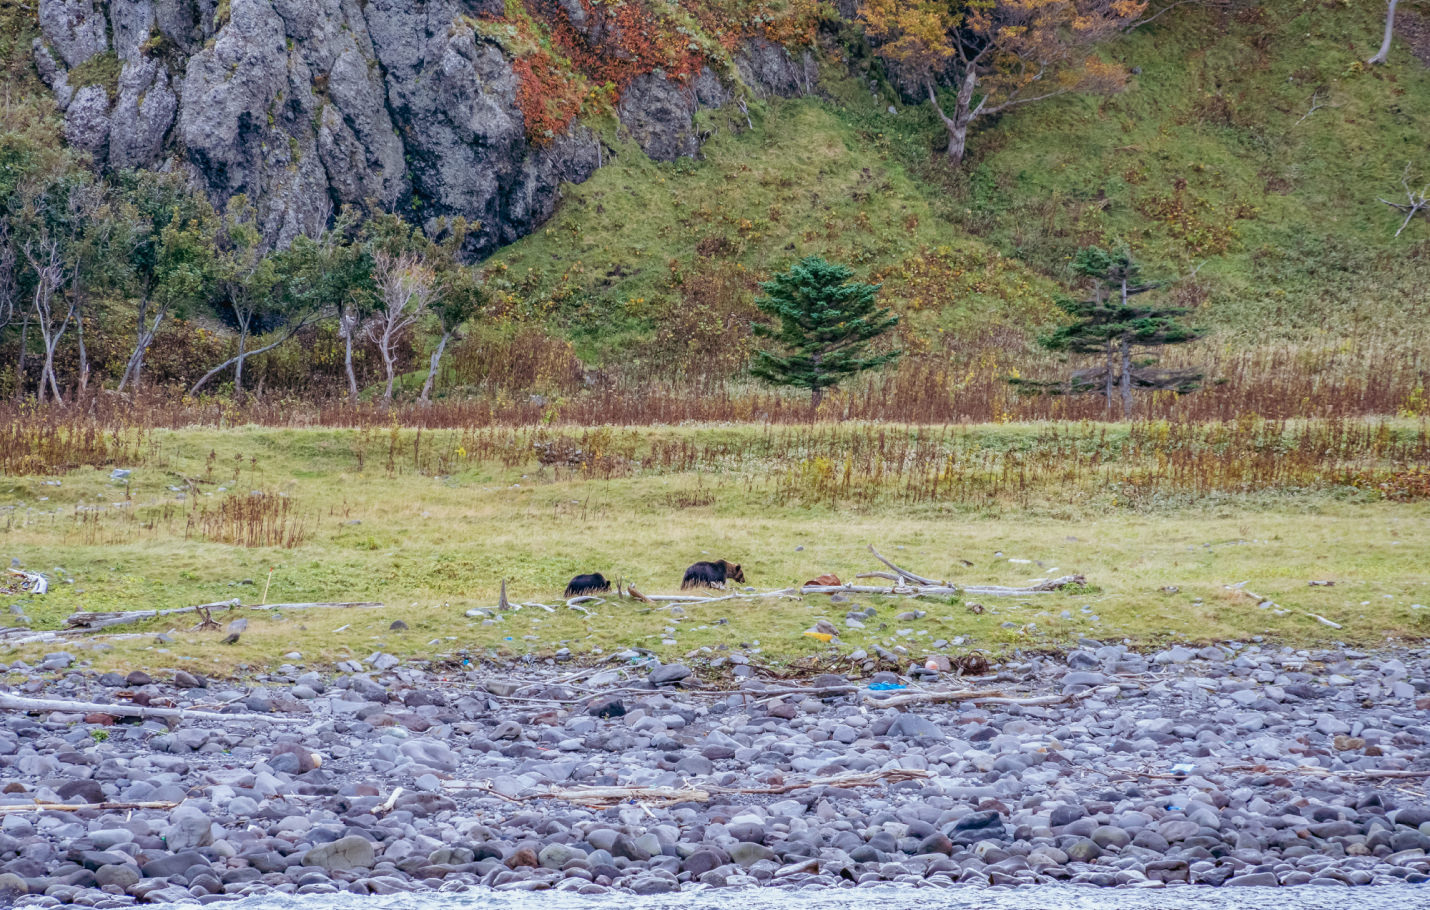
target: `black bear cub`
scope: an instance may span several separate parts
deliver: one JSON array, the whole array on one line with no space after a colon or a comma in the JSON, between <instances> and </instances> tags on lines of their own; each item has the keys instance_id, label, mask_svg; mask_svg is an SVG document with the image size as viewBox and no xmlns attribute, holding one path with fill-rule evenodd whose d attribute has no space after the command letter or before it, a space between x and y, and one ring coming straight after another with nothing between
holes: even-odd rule
<instances>
[{"instance_id":1,"label":"black bear cub","mask_svg":"<svg viewBox=\"0 0 1430 910\"><path fill-rule=\"evenodd\" d=\"M713 562L698 562L690 566L686 571L681 585L682 589L701 587L723 588L727 580L742 583L746 580L740 565L730 563L726 559Z\"/></svg>"},{"instance_id":2,"label":"black bear cub","mask_svg":"<svg viewBox=\"0 0 1430 910\"><path fill-rule=\"evenodd\" d=\"M602 574L598 573L577 575L573 577L566 588L564 596L571 597L595 593L604 593L610 591L610 583Z\"/></svg>"}]
</instances>

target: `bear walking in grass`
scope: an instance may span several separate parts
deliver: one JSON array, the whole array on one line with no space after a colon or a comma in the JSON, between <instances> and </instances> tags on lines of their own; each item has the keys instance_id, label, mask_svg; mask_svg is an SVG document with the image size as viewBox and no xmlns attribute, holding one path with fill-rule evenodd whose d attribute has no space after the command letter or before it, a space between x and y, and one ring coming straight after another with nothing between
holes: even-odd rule
<instances>
[{"instance_id":1,"label":"bear walking in grass","mask_svg":"<svg viewBox=\"0 0 1430 910\"><path fill-rule=\"evenodd\" d=\"M610 582L600 573L578 575L572 578L567 587L564 596L568 598L588 594L610 592Z\"/></svg>"},{"instance_id":2,"label":"bear walking in grass","mask_svg":"<svg viewBox=\"0 0 1430 910\"><path fill-rule=\"evenodd\" d=\"M686 571L681 586L683 590L699 587L724 588L727 580L742 583L746 580L740 565L731 563L725 560L712 562L698 562L690 566Z\"/></svg>"}]
</instances>

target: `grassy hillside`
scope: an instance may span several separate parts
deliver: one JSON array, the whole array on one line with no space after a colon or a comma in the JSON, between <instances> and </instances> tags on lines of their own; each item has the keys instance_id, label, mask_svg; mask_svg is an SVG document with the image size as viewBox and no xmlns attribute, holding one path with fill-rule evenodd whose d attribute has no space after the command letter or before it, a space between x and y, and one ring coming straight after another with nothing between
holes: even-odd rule
<instances>
[{"instance_id":1,"label":"grassy hillside","mask_svg":"<svg viewBox=\"0 0 1430 910\"><path fill-rule=\"evenodd\" d=\"M814 96L700 112L697 125L708 135L700 159L654 164L631 141L608 111L621 79L655 57L573 57L571 36L542 24L540 4L510 3L505 18L477 23L523 59L539 55L583 113L606 138L614 157L584 185L566 187L563 205L547 225L481 264L502 303L449 357L443 390L581 391L590 365L634 380L741 377L757 282L802 256L815 253L855 266L862 278L883 282L883 300L900 312L904 386L922 389L930 364L953 371L933 384L965 396L973 374L996 386L1010 373L1051 374L1051 357L1031 353L1033 338L1059 317L1051 295L1071 281L1068 262L1080 245L1128 243L1161 277L1197 273L1174 291L1214 333L1182 358L1207 366L1210 379L1269 384L1268 365L1288 372L1275 395L1312 398L1325 375L1393 386L1362 412L1422 414L1430 329L1430 221L1417 221L1396 239L1399 216L1376 197L1396 198L1404 172L1430 180L1425 124L1430 122L1430 15L1409 9L1388 66L1365 67L1382 27L1380 4L1288 0L1188 3L1102 50L1136 71L1125 94L1067 97L1023 108L974 128L968 160L956 171L943 159L944 132L927 103L906 105L852 25L806 3L684 0L661 14L642 53L693 66L691 36L725 69L732 46L756 33L817 45L823 75ZM33 166L33 158L73 158L59 148L58 115L35 74L27 49L36 29L33 7L0 4L0 62L7 81L0 144L0 178ZM334 364L335 333L325 326L253 366L273 387L303 394L309 364ZM186 376L233 341L222 324L170 322L163 347L178 364L155 363L155 377ZM122 363L130 330L130 302L115 299L89 337L96 363ZM420 368L432 325L415 335L404 363Z\"/></svg>"},{"instance_id":2,"label":"grassy hillside","mask_svg":"<svg viewBox=\"0 0 1430 910\"><path fill-rule=\"evenodd\" d=\"M1430 65L1398 43L1388 66L1367 68L1360 62L1375 49L1383 26L1383 4L1273 0L1227 14L1212 4L1181 10L1116 44L1110 54L1141 71L1126 94L1105 100L1073 98L1006 118L977 142L978 158L958 183L968 228L1043 269L1053 270L1085 239L1123 237L1154 260L1183 272L1199 264L1210 315L1221 325L1267 337L1286 327L1292 334L1351 331L1359 325L1422 326L1430 314L1424 289L1430 281L1430 224L1420 222L1395 239L1400 219L1376 197L1404 198L1399 180L1407 167L1424 182L1430 172L1425 126L1430 120Z\"/></svg>"},{"instance_id":3,"label":"grassy hillside","mask_svg":"<svg viewBox=\"0 0 1430 910\"><path fill-rule=\"evenodd\" d=\"M1111 98L1069 97L1025 108L974 131L969 161L953 173L939 155L943 133L927 104L907 108L867 57L859 57L857 28L822 35L826 64L821 97L768 103L754 113L754 131L735 111L705 114L713 134L701 160L655 165L628 146L587 184L570 189L565 206L545 229L498 253L491 262L497 281L533 316L553 320L581 342L582 353L608 358L660 357L659 326L694 307L736 312L753 279L810 252L845 261L886 284L885 297L913 319L905 334L917 350L945 333L987 330L1002 343L1018 345L1031 333L998 331L1054 318L1045 301L1050 288L1069 279L1066 262L1081 244L1126 241L1166 276L1199 271L1177 291L1222 333L1213 344L1353 338L1417 347L1430 320L1430 224L1414 224L1396 240L1397 216L1376 197L1395 198L1404 168L1430 174L1423 124L1430 121L1430 67L1400 44L1385 68L1362 66L1382 27L1379 5L1275 0L1261 4L1209 4L1181 8L1108 47L1105 54L1139 70L1127 92Z\"/></svg>"}]
</instances>

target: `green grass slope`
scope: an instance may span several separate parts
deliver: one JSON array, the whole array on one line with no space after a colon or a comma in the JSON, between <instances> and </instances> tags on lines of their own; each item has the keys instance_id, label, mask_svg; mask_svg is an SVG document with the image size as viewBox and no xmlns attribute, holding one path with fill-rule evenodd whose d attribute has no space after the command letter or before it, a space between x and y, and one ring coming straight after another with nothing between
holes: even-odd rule
<instances>
[{"instance_id":1,"label":"green grass slope","mask_svg":"<svg viewBox=\"0 0 1430 910\"><path fill-rule=\"evenodd\" d=\"M907 316L903 342L916 350L937 344L939 332L981 333L1017 347L1054 317L1047 296L1070 278L1067 261L1082 244L1127 242L1161 275L1197 275L1176 290L1218 334L1215 344L1375 342L1412 351L1430 319L1430 223L1415 223L1396 239L1399 217L1376 197L1397 198L1403 172L1429 176L1430 67L1399 42L1387 67L1364 67L1382 26L1379 5L1275 0L1269 3L1188 5L1108 46L1103 53L1138 69L1129 90L1115 97L1068 97L1024 108L975 130L964 168L953 172L941 157L942 131L927 104L907 108L875 64L859 54L855 27L823 36L826 64L821 97L768 103L754 113L752 131L735 110L703 114L713 135L699 160L654 164L628 145L587 184L569 189L563 209L544 229L497 254L489 263L494 279L526 313L560 327L587 357L638 363L670 355L661 328L712 310L709 335L746 314L754 280L811 252L846 262L885 285L884 298Z\"/></svg>"}]
</instances>

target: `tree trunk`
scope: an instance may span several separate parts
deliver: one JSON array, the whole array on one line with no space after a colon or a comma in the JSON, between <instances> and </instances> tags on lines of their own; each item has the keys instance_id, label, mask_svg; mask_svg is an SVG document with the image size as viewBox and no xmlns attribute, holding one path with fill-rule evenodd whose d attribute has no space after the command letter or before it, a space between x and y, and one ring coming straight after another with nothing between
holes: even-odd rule
<instances>
[{"instance_id":1,"label":"tree trunk","mask_svg":"<svg viewBox=\"0 0 1430 910\"><path fill-rule=\"evenodd\" d=\"M977 83L977 73L970 67L966 70L958 92L955 112L953 117L949 117L940 105L932 81L926 84L929 99L948 132L949 142L947 153L950 163L955 167L960 165L965 156L968 127L976 115L972 107L972 99Z\"/></svg>"},{"instance_id":2,"label":"tree trunk","mask_svg":"<svg viewBox=\"0 0 1430 910\"><path fill-rule=\"evenodd\" d=\"M386 380L383 400L385 405L390 405L392 400L395 374L395 359L391 351L391 334L390 330L385 330L379 344L379 350L384 362Z\"/></svg>"},{"instance_id":3,"label":"tree trunk","mask_svg":"<svg viewBox=\"0 0 1430 910\"><path fill-rule=\"evenodd\" d=\"M949 137L948 157L951 164L956 167L960 166L965 156L966 151L967 123L958 123L951 127Z\"/></svg>"},{"instance_id":4,"label":"tree trunk","mask_svg":"<svg viewBox=\"0 0 1430 910\"><path fill-rule=\"evenodd\" d=\"M429 372L423 387L420 398L421 403L425 405L429 403L429 398L445 348L452 336L452 332L444 332L435 351L431 356Z\"/></svg>"},{"instance_id":5,"label":"tree trunk","mask_svg":"<svg viewBox=\"0 0 1430 910\"><path fill-rule=\"evenodd\" d=\"M84 336L84 324L82 308L77 303L76 310L76 323L79 361L78 394L82 395L86 391L90 370Z\"/></svg>"},{"instance_id":6,"label":"tree trunk","mask_svg":"<svg viewBox=\"0 0 1430 910\"><path fill-rule=\"evenodd\" d=\"M1121 340L1121 369L1119 381L1123 410L1124 419L1130 417L1132 409L1131 380L1131 367L1130 360L1131 346L1129 337L1124 335Z\"/></svg>"},{"instance_id":7,"label":"tree trunk","mask_svg":"<svg viewBox=\"0 0 1430 910\"><path fill-rule=\"evenodd\" d=\"M56 372L54 364L54 351L51 349L47 351L46 363L46 367L50 380L50 386L56 403L63 405L64 401L61 391L58 386ZM58 335L56 339L56 345L58 342Z\"/></svg>"},{"instance_id":8,"label":"tree trunk","mask_svg":"<svg viewBox=\"0 0 1430 910\"><path fill-rule=\"evenodd\" d=\"M20 349L17 367L15 392L17 400L23 397L24 388L27 339L29 322L28 313L23 313L20 343Z\"/></svg>"},{"instance_id":9,"label":"tree trunk","mask_svg":"<svg viewBox=\"0 0 1430 910\"><path fill-rule=\"evenodd\" d=\"M46 400L45 391L47 381L57 404L64 404L64 400L58 386L54 362L54 355L60 341L68 325L72 312L66 315L58 330L51 334L48 324L41 322L42 340L45 350L45 357L42 373L39 394L39 399L42 404Z\"/></svg>"},{"instance_id":10,"label":"tree trunk","mask_svg":"<svg viewBox=\"0 0 1430 910\"><path fill-rule=\"evenodd\" d=\"M1116 353L1112 339L1108 338L1106 342L1106 349L1105 364L1106 368L1105 389L1106 412L1109 417L1113 411L1114 391L1114 378L1116 370Z\"/></svg>"},{"instance_id":11,"label":"tree trunk","mask_svg":"<svg viewBox=\"0 0 1430 910\"><path fill-rule=\"evenodd\" d=\"M278 339L260 348L247 352L246 356L257 356L265 353L279 346L290 339L310 323L310 319L306 317L294 324ZM191 388L188 394L192 397L215 376L236 363L237 357L227 360L212 369L197 381Z\"/></svg>"},{"instance_id":12,"label":"tree trunk","mask_svg":"<svg viewBox=\"0 0 1430 910\"><path fill-rule=\"evenodd\" d=\"M60 404L64 403L57 381L54 363L55 352L73 314L73 309L68 310L58 329L52 329L50 322L52 318L48 302L41 307L37 291L37 323L42 335L42 345L44 349L44 358L38 396L40 403L46 402L46 386L52 391L55 401Z\"/></svg>"},{"instance_id":13,"label":"tree trunk","mask_svg":"<svg viewBox=\"0 0 1430 910\"><path fill-rule=\"evenodd\" d=\"M137 389L140 385L144 358L148 347L153 343L160 325L167 315L167 308L161 308L155 315L152 324L146 328L147 313L149 302L147 298L141 300L137 321L136 336L136 344L127 362L126 367L117 388L117 392L122 392L131 381Z\"/></svg>"},{"instance_id":14,"label":"tree trunk","mask_svg":"<svg viewBox=\"0 0 1430 910\"><path fill-rule=\"evenodd\" d=\"M820 371L820 367L822 360L822 354L818 353L812 355L811 361L812 371L811 400L811 412L816 412L823 398L822 375Z\"/></svg>"},{"instance_id":15,"label":"tree trunk","mask_svg":"<svg viewBox=\"0 0 1430 910\"><path fill-rule=\"evenodd\" d=\"M248 334L246 322L241 330L235 367L234 384L234 400L240 400L243 396L243 371L246 355L246 341Z\"/></svg>"},{"instance_id":16,"label":"tree trunk","mask_svg":"<svg viewBox=\"0 0 1430 910\"><path fill-rule=\"evenodd\" d=\"M345 367L349 388L349 398L351 403L356 404L359 398L359 392L353 365L353 336L356 330L357 317L345 309L340 315L340 329L345 341Z\"/></svg>"},{"instance_id":17,"label":"tree trunk","mask_svg":"<svg viewBox=\"0 0 1430 910\"><path fill-rule=\"evenodd\" d=\"M1394 21L1398 0L1390 0L1386 20L1382 45L1377 53L1367 61L1371 65L1387 63L1393 37Z\"/></svg>"}]
</instances>

